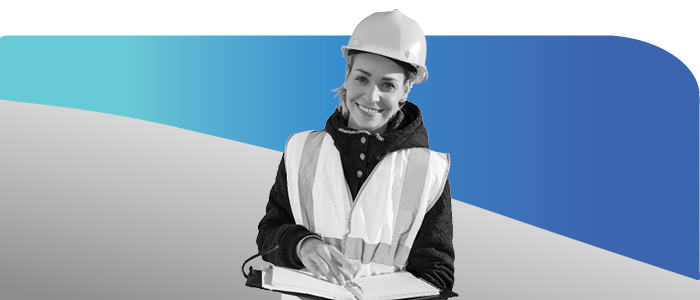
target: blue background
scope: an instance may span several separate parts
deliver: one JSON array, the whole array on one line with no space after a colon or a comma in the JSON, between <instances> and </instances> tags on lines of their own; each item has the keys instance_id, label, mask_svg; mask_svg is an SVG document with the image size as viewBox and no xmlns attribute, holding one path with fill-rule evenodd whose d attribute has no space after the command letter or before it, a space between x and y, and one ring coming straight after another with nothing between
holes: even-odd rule
<instances>
[{"instance_id":1,"label":"blue background","mask_svg":"<svg viewBox=\"0 0 700 300\"><path fill-rule=\"evenodd\" d=\"M653 45L631 39L607 36L551 37L506 37L428 36L428 82L414 86L408 99L421 107L433 150L451 153L452 163L450 175L453 198L523 222L690 277L700 279L699 181L698 174L698 85L690 70L674 56ZM345 65L340 49L349 36L145 37L37 37L7 36L0 38L0 99L67 107L114 114L161 123L280 151L291 133L322 128L338 101L330 90L342 85Z\"/></svg>"}]
</instances>

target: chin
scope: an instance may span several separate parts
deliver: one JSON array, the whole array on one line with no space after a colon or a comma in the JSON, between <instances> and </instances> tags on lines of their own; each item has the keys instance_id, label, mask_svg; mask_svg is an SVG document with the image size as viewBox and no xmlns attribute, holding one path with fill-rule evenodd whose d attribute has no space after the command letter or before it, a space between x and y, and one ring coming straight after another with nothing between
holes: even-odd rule
<instances>
[{"instance_id":1,"label":"chin","mask_svg":"<svg viewBox=\"0 0 700 300\"><path fill-rule=\"evenodd\" d=\"M373 131L378 129L382 127L388 120L383 114L379 114L373 117L369 117L363 114L358 108L354 108L354 109L350 111L349 119L350 119L360 128L354 128L369 131Z\"/></svg>"}]
</instances>

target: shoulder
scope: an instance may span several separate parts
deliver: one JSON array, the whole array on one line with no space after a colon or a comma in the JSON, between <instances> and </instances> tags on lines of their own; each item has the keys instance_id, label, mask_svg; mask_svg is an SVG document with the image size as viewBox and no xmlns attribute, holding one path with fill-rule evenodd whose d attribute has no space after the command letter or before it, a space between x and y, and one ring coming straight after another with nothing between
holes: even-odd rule
<instances>
[{"instance_id":1,"label":"shoulder","mask_svg":"<svg viewBox=\"0 0 700 300\"><path fill-rule=\"evenodd\" d=\"M414 147L402 149L392 152L393 155L406 155L410 161L411 158L424 160L425 162L432 161L439 161L449 166L450 158L449 153L443 153L435 151L425 147Z\"/></svg>"},{"instance_id":2,"label":"shoulder","mask_svg":"<svg viewBox=\"0 0 700 300\"><path fill-rule=\"evenodd\" d=\"M317 130L313 131L307 131L294 134L289 137L285 146L284 157L287 162L294 160L300 160L304 152L308 152L308 150L312 150L311 153L317 153L319 148L326 147L333 144L331 136L323 130Z\"/></svg>"},{"instance_id":3,"label":"shoulder","mask_svg":"<svg viewBox=\"0 0 700 300\"><path fill-rule=\"evenodd\" d=\"M293 134L288 138L285 148L285 152L290 149L290 145L305 144L308 139L320 139L324 138L327 134L324 130L310 130L302 132Z\"/></svg>"}]
</instances>

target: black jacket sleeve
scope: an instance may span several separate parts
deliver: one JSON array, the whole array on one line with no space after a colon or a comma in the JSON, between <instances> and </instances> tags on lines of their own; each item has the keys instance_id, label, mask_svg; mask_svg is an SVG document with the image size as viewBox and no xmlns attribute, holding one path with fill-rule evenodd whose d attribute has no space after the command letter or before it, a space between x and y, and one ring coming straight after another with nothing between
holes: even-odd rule
<instances>
[{"instance_id":1,"label":"black jacket sleeve","mask_svg":"<svg viewBox=\"0 0 700 300\"><path fill-rule=\"evenodd\" d=\"M453 237L453 230L449 179L446 183L442 194L435 204L426 214L415 240L408 258L408 263L406 269L415 276L422 278L440 289L452 289L454 284L454 263L455 255L452 241Z\"/></svg>"},{"instance_id":2,"label":"black jacket sleeve","mask_svg":"<svg viewBox=\"0 0 700 300\"><path fill-rule=\"evenodd\" d=\"M289 268L300 269L304 267L296 254L296 245L302 238L308 235L314 235L306 227L296 224L291 210L287 187L287 179L284 158L283 156L277 173L275 182L270 192L269 199L266 208L266 213L258 225L258 235L256 240L259 252L273 247L279 245L279 249L263 256L263 260L267 261L275 265Z\"/></svg>"}]
</instances>

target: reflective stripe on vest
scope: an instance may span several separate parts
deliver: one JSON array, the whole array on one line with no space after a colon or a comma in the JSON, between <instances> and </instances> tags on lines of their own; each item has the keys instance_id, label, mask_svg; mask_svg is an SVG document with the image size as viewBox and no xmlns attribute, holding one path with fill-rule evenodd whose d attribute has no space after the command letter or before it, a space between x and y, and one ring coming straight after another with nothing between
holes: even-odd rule
<instances>
[{"instance_id":1,"label":"reflective stripe on vest","mask_svg":"<svg viewBox=\"0 0 700 300\"><path fill-rule=\"evenodd\" d=\"M361 273L366 276L405 269L410 250L426 212L432 207L442 193L449 168L449 156L422 148L411 148L389 153L379 162L363 185L353 202L345 179L340 156L330 135L323 131L309 131L290 136L285 151L285 159L290 202L295 222L322 236L327 243L335 246L349 258L362 263Z\"/></svg>"}]
</instances>

